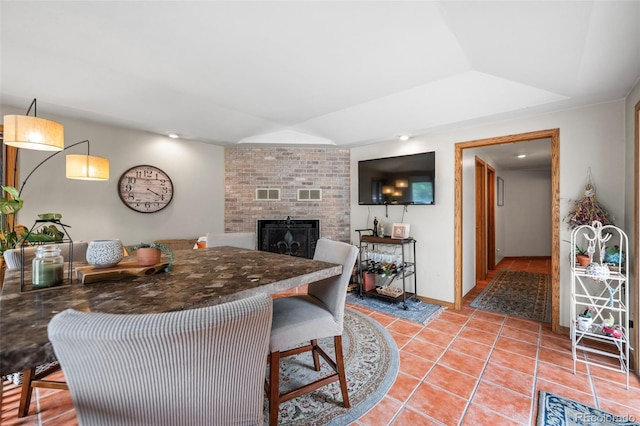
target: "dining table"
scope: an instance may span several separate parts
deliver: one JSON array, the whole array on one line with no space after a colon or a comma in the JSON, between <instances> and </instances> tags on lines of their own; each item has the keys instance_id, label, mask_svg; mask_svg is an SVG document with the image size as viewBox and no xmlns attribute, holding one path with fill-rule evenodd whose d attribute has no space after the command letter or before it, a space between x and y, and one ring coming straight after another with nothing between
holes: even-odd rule
<instances>
[{"instance_id":1,"label":"dining table","mask_svg":"<svg viewBox=\"0 0 640 426\"><path fill-rule=\"evenodd\" d=\"M0 297L0 376L29 369L41 364L56 361L55 355L47 334L47 326L54 315L66 309L117 314L140 314L166 312L203 307L237 300L259 294L275 294L306 284L337 276L342 273L342 265L263 251L224 246L202 249L188 250L175 250L170 270L161 269L152 275L134 276L121 275L114 279L85 283L72 273L71 282L64 282L59 286L42 289L34 289L21 285L21 281L31 281L28 269L6 271ZM87 264L74 263L70 266L75 273L81 267L86 270Z\"/></svg>"}]
</instances>

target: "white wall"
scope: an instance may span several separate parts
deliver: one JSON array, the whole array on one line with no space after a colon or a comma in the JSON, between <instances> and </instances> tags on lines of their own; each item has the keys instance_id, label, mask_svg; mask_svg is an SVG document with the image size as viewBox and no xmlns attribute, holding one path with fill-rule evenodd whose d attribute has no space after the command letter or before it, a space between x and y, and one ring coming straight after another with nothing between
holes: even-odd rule
<instances>
[{"instance_id":1,"label":"white wall","mask_svg":"<svg viewBox=\"0 0 640 426\"><path fill-rule=\"evenodd\" d=\"M411 235L418 240L417 249L418 295L450 302L454 302L454 190L455 186L454 143L554 128L560 128L560 218L564 217L570 208L569 201L582 195L588 168L590 167L600 203L615 216L616 224L624 224L624 124L624 101L620 100L583 108L440 133L432 133L403 143L395 141L352 149L352 204L351 221L354 229L370 226L373 216L384 217L384 206L358 206L357 191L357 160L436 150L436 206L410 206L404 216L405 222L411 224ZM569 322L569 277L568 263L561 262L561 292L560 296L561 324L567 326ZM474 260L465 248L463 255L463 287L474 278ZM388 222L399 221L402 217L402 206L390 206ZM473 226L467 226L467 218L463 218L463 238L465 242L473 240ZM569 244L560 244L561 259L569 258ZM570 233L566 225L562 223L560 238L568 240ZM354 232L353 241L358 236Z\"/></svg>"},{"instance_id":2,"label":"white wall","mask_svg":"<svg viewBox=\"0 0 640 426\"><path fill-rule=\"evenodd\" d=\"M509 257L532 256L551 256L552 238L551 211L551 170L523 170L521 171L506 171L501 174L505 182L505 198L503 215L505 239L503 255Z\"/></svg>"},{"instance_id":3,"label":"white wall","mask_svg":"<svg viewBox=\"0 0 640 426\"><path fill-rule=\"evenodd\" d=\"M39 213L55 212L62 214L62 223L70 225L69 234L73 240L87 240L113 238L120 238L124 244L133 244L167 238L188 238L203 235L208 231L223 232L224 214L224 148L182 139L171 139L164 136L38 112L39 116L64 124L66 146L87 139L91 141L91 154L106 157L110 160L110 180L106 182L94 182L65 179L65 154L86 154L86 143L63 152L51 159L32 175L21 194L26 203L18 215L19 222L30 228ZM119 176L130 167L141 164L148 164L156 166L168 173L174 185L174 198L166 208L156 213L138 213L125 206L120 200L117 189ZM20 183L34 167L51 153L23 150L19 150ZM25 110L2 106L2 114L24 114Z\"/></svg>"}]
</instances>

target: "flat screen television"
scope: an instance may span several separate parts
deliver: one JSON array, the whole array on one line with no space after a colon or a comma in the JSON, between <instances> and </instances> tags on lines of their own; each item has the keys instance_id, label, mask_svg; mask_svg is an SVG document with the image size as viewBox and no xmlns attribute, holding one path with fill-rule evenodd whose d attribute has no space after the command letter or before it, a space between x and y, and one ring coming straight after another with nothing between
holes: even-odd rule
<instances>
[{"instance_id":1,"label":"flat screen television","mask_svg":"<svg viewBox=\"0 0 640 426\"><path fill-rule=\"evenodd\" d=\"M358 192L360 205L410 204L415 205L435 205L435 152L427 152L425 153L358 161Z\"/></svg>"}]
</instances>

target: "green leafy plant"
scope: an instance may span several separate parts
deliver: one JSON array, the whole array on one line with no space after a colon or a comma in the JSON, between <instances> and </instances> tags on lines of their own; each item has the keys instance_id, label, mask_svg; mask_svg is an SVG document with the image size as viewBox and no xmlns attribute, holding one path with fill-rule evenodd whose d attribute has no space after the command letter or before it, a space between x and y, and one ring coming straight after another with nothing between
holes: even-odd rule
<instances>
[{"instance_id":1,"label":"green leafy plant","mask_svg":"<svg viewBox=\"0 0 640 426\"><path fill-rule=\"evenodd\" d=\"M18 247L27 231L22 225L14 225L13 216L23 207L24 201L19 197L19 193L16 188L9 186L2 186L2 192L0 196L0 253L4 253L5 250L12 249Z\"/></svg>"},{"instance_id":2,"label":"green leafy plant","mask_svg":"<svg viewBox=\"0 0 640 426\"><path fill-rule=\"evenodd\" d=\"M576 255L582 255L587 256L588 254L587 250L584 248L576 244L575 248L576 252Z\"/></svg>"},{"instance_id":3,"label":"green leafy plant","mask_svg":"<svg viewBox=\"0 0 640 426\"><path fill-rule=\"evenodd\" d=\"M170 260L168 264L165 268L165 271L168 272L172 265L174 258L173 251L161 244L155 243L141 243L131 246L126 246L126 250L130 252L134 252L139 249L144 248L155 248L168 255Z\"/></svg>"}]
</instances>

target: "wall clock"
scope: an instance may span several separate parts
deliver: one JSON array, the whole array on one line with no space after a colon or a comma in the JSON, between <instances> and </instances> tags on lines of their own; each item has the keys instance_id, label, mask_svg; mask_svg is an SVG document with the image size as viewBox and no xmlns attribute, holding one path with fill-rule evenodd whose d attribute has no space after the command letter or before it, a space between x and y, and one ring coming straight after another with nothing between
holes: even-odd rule
<instances>
[{"instance_id":1,"label":"wall clock","mask_svg":"<svg viewBox=\"0 0 640 426\"><path fill-rule=\"evenodd\" d=\"M118 192L121 199L125 205L135 211L145 213L153 213L161 210L167 206L171 201L173 196L173 185L169 176L162 170L154 166L146 165L139 165L130 168L121 175L118 185Z\"/></svg>"}]
</instances>

